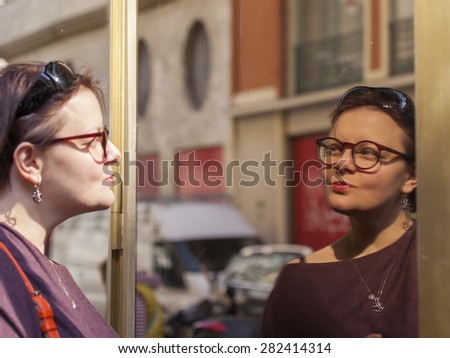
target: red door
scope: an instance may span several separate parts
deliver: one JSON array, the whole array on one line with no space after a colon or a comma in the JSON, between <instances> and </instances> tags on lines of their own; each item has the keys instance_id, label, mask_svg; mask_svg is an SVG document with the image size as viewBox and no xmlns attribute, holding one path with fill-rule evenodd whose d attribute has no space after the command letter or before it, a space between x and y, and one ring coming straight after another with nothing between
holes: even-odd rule
<instances>
[{"instance_id":1,"label":"red door","mask_svg":"<svg viewBox=\"0 0 450 358\"><path fill-rule=\"evenodd\" d=\"M293 231L295 243L307 245L316 250L321 248L333 242L344 235L349 230L349 225L348 218L335 212L329 207L324 194L322 176L320 168L321 166L317 159L316 150L316 139L326 135L322 134L321 135L305 136L294 139L293 144L294 169L298 176L297 181L294 186L293 205Z\"/></svg>"}]
</instances>

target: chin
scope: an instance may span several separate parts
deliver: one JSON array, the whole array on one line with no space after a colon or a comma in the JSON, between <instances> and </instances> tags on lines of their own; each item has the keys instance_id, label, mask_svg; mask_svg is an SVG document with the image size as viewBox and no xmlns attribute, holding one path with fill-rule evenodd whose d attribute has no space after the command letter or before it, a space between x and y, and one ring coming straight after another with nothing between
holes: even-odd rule
<instances>
[{"instance_id":1,"label":"chin","mask_svg":"<svg viewBox=\"0 0 450 358\"><path fill-rule=\"evenodd\" d=\"M341 200L341 198L328 198L327 200L330 207L335 211L340 214L346 215L350 215L351 213L355 212L356 208L353 204L349 203L345 200Z\"/></svg>"},{"instance_id":2,"label":"chin","mask_svg":"<svg viewBox=\"0 0 450 358\"><path fill-rule=\"evenodd\" d=\"M87 211L91 212L105 210L109 208L113 205L115 201L115 197L114 197L111 192L111 195L107 196L96 202L92 202L87 205Z\"/></svg>"}]
</instances>

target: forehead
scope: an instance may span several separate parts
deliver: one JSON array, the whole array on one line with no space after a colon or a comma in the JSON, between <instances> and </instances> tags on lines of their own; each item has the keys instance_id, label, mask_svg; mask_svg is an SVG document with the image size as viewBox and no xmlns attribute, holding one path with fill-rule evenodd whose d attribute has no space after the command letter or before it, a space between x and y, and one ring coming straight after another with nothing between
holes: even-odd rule
<instances>
[{"instance_id":1,"label":"forehead","mask_svg":"<svg viewBox=\"0 0 450 358\"><path fill-rule=\"evenodd\" d=\"M71 132L76 131L82 133L89 130L103 128L103 114L98 100L94 93L90 90L85 88L80 88L70 100L62 106L57 115L62 120L63 126L58 134L71 135Z\"/></svg>"},{"instance_id":2,"label":"forehead","mask_svg":"<svg viewBox=\"0 0 450 358\"><path fill-rule=\"evenodd\" d=\"M385 112L369 107L362 107L344 112L337 120L331 130L330 135L342 141L349 142L356 142L368 140L387 145L394 144L400 145L399 142L403 142L406 136L402 128Z\"/></svg>"}]
</instances>

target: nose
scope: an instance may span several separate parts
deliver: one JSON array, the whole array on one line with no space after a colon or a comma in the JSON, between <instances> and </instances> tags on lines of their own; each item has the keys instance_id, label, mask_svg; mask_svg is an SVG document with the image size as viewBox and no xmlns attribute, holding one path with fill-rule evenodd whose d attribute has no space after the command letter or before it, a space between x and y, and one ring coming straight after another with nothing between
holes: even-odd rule
<instances>
[{"instance_id":1,"label":"nose","mask_svg":"<svg viewBox=\"0 0 450 358\"><path fill-rule=\"evenodd\" d=\"M352 172L356 170L357 169L354 162L352 152L352 148L349 147L345 147L343 151L341 156L335 166L335 170L340 171L347 170Z\"/></svg>"},{"instance_id":2,"label":"nose","mask_svg":"<svg viewBox=\"0 0 450 358\"><path fill-rule=\"evenodd\" d=\"M107 146L107 152L106 163L119 162L120 162L121 158L121 154L118 148L109 140L108 139Z\"/></svg>"}]
</instances>

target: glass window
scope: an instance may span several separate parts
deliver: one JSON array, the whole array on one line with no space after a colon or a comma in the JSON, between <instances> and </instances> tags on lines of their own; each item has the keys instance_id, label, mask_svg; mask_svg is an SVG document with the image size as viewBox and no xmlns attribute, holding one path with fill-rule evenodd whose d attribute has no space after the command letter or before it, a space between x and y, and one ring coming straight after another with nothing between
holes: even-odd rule
<instances>
[{"instance_id":1,"label":"glass window","mask_svg":"<svg viewBox=\"0 0 450 358\"><path fill-rule=\"evenodd\" d=\"M297 10L297 41L295 58L296 64L296 89L297 93L312 91L358 81L362 79L362 0L299 0Z\"/></svg>"},{"instance_id":2,"label":"glass window","mask_svg":"<svg viewBox=\"0 0 450 358\"><path fill-rule=\"evenodd\" d=\"M400 74L414 71L414 33L413 26L414 0L390 0L390 7L390 70L391 74Z\"/></svg>"}]
</instances>

